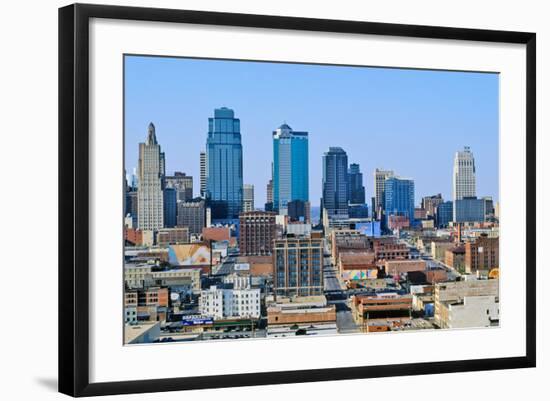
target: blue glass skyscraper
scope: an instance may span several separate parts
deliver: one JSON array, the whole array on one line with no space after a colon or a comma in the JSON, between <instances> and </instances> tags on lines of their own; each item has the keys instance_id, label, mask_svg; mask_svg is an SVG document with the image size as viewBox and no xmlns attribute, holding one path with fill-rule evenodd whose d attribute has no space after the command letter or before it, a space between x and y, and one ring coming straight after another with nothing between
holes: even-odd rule
<instances>
[{"instance_id":1,"label":"blue glass skyscraper","mask_svg":"<svg viewBox=\"0 0 550 401\"><path fill-rule=\"evenodd\" d=\"M349 165L348 174L348 178L349 182L348 189L348 198L350 204L365 204L365 188L363 185L363 176L360 170L359 164L353 163Z\"/></svg>"},{"instance_id":2,"label":"blue glass skyscraper","mask_svg":"<svg viewBox=\"0 0 550 401\"><path fill-rule=\"evenodd\" d=\"M395 177L390 177L385 180L384 190L385 202L384 201L385 209L385 213L386 217L392 216L404 216L408 218L411 223L414 221L414 181L410 179L406 179Z\"/></svg>"},{"instance_id":3,"label":"blue glass skyscraper","mask_svg":"<svg viewBox=\"0 0 550 401\"><path fill-rule=\"evenodd\" d=\"M336 216L345 218L348 217L348 188L349 184L348 167L348 159L347 154L341 147L330 147L328 152L325 152L323 156L322 203L323 213L326 209L329 218Z\"/></svg>"},{"instance_id":4,"label":"blue glass skyscraper","mask_svg":"<svg viewBox=\"0 0 550 401\"><path fill-rule=\"evenodd\" d=\"M212 219L232 219L237 218L242 209L243 185L243 163L240 124L240 120L234 117L234 111L225 107L214 110L214 117L209 119L209 128L206 148L208 169L206 178L207 184L207 196L212 212Z\"/></svg>"},{"instance_id":5,"label":"blue glass skyscraper","mask_svg":"<svg viewBox=\"0 0 550 401\"><path fill-rule=\"evenodd\" d=\"M309 202L308 142L308 132L302 132L294 131L287 124L283 124L278 129L273 132L273 206L274 210L281 214L288 214L288 210L287 206L289 202L296 201Z\"/></svg>"}]
</instances>

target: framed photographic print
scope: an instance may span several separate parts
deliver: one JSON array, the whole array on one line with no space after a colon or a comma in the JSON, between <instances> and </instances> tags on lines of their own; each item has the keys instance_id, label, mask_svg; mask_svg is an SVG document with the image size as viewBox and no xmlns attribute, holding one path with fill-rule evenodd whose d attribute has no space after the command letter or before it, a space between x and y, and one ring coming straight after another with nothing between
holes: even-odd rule
<instances>
[{"instance_id":1,"label":"framed photographic print","mask_svg":"<svg viewBox=\"0 0 550 401\"><path fill-rule=\"evenodd\" d=\"M83 396L531 367L535 366L535 33L530 33L272 16L77 4L59 9L59 233L59 391L74 396Z\"/></svg>"}]
</instances>

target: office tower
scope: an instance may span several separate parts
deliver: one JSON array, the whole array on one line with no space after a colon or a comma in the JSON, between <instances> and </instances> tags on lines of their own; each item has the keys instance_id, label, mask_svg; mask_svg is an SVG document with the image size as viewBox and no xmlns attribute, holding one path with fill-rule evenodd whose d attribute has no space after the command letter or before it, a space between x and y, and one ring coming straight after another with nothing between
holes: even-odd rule
<instances>
[{"instance_id":1,"label":"office tower","mask_svg":"<svg viewBox=\"0 0 550 401\"><path fill-rule=\"evenodd\" d=\"M349 204L365 204L365 188L363 185L363 175L360 171L360 167L359 164L353 163L349 165L348 174L348 184L349 182L348 191Z\"/></svg>"},{"instance_id":2,"label":"office tower","mask_svg":"<svg viewBox=\"0 0 550 401\"><path fill-rule=\"evenodd\" d=\"M387 178L395 176L393 170L382 170L377 168L374 173L375 199L375 204L372 212L374 217L374 214L377 219L381 219L384 208L384 204L385 196L384 198L385 181Z\"/></svg>"},{"instance_id":3,"label":"office tower","mask_svg":"<svg viewBox=\"0 0 550 401\"><path fill-rule=\"evenodd\" d=\"M243 187L243 212L246 212L253 211L255 207L254 206L254 185L250 184L244 184Z\"/></svg>"},{"instance_id":4,"label":"office tower","mask_svg":"<svg viewBox=\"0 0 550 401\"><path fill-rule=\"evenodd\" d=\"M328 218L339 217L348 218L348 173L347 169L348 163L347 153L341 147L330 147L328 152L325 152L322 158L323 164L322 195L322 203L323 213L326 211Z\"/></svg>"},{"instance_id":5,"label":"office tower","mask_svg":"<svg viewBox=\"0 0 550 401\"><path fill-rule=\"evenodd\" d=\"M207 175L207 162L206 151L201 151L200 154L200 196L204 198L206 193L207 187L206 179Z\"/></svg>"},{"instance_id":6,"label":"office tower","mask_svg":"<svg viewBox=\"0 0 550 401\"><path fill-rule=\"evenodd\" d=\"M242 209L243 189L243 163L240 124L240 120L234 117L234 111L225 107L214 110L214 117L209 119L209 127L206 152L207 168L206 182L207 186L206 196L209 200L213 219L228 219L237 218Z\"/></svg>"},{"instance_id":7,"label":"office tower","mask_svg":"<svg viewBox=\"0 0 550 401\"><path fill-rule=\"evenodd\" d=\"M407 218L410 226L414 220L414 181L410 179L406 179L393 176L385 179L384 194L384 206L385 204L384 213L386 217L393 216L398 216Z\"/></svg>"},{"instance_id":8,"label":"office tower","mask_svg":"<svg viewBox=\"0 0 550 401\"><path fill-rule=\"evenodd\" d=\"M239 247L241 256L248 256L271 255L273 243L276 233L276 214L272 212L254 211L250 211L241 213L240 218Z\"/></svg>"},{"instance_id":9,"label":"office tower","mask_svg":"<svg viewBox=\"0 0 550 401\"><path fill-rule=\"evenodd\" d=\"M193 199L193 177L186 175L186 173L176 171L173 176L165 176L164 181L164 188L172 188L176 190L176 198L178 202L183 201L187 201Z\"/></svg>"},{"instance_id":10,"label":"office tower","mask_svg":"<svg viewBox=\"0 0 550 401\"><path fill-rule=\"evenodd\" d=\"M157 142L154 123L150 123L148 127L148 133L145 143L139 143L138 202L138 214L137 225L140 230L156 230L164 227L163 194L162 183L165 169L164 156L160 146Z\"/></svg>"},{"instance_id":11,"label":"office tower","mask_svg":"<svg viewBox=\"0 0 550 401\"><path fill-rule=\"evenodd\" d=\"M452 201L447 201L439 204L436 208L436 222L438 227L441 228L447 227L453 218L453 211L454 205Z\"/></svg>"},{"instance_id":12,"label":"office tower","mask_svg":"<svg viewBox=\"0 0 550 401\"><path fill-rule=\"evenodd\" d=\"M273 256L274 276L274 290L276 295L313 295L322 294L323 290L323 277L322 272L323 250L323 239L317 238L287 238L274 240Z\"/></svg>"},{"instance_id":13,"label":"office tower","mask_svg":"<svg viewBox=\"0 0 550 401\"><path fill-rule=\"evenodd\" d=\"M174 188L165 188L163 192L164 223L164 227L171 228L175 227L177 222L176 218L177 212L177 190Z\"/></svg>"},{"instance_id":14,"label":"office tower","mask_svg":"<svg viewBox=\"0 0 550 401\"><path fill-rule=\"evenodd\" d=\"M469 147L464 147L464 151L458 151L455 153L453 170L453 201L462 199L466 197L476 197L475 161L472 153ZM455 204L453 219L456 221L456 213L457 209Z\"/></svg>"},{"instance_id":15,"label":"office tower","mask_svg":"<svg viewBox=\"0 0 550 401\"><path fill-rule=\"evenodd\" d=\"M202 229L206 226L206 212L205 201L199 198L185 202L179 202L177 205L177 227L189 227L189 233L197 235L202 233Z\"/></svg>"},{"instance_id":16,"label":"office tower","mask_svg":"<svg viewBox=\"0 0 550 401\"><path fill-rule=\"evenodd\" d=\"M485 221L485 213L486 201L475 197L464 197L461 199L455 200L454 205L454 215L453 222L481 222Z\"/></svg>"},{"instance_id":17,"label":"office tower","mask_svg":"<svg viewBox=\"0 0 550 401\"><path fill-rule=\"evenodd\" d=\"M295 200L300 200L305 202L309 201L308 168L308 132L302 132L294 131L287 124L283 124L276 130L272 133L273 139L273 210L284 215L288 214L287 206L288 202Z\"/></svg>"}]
</instances>

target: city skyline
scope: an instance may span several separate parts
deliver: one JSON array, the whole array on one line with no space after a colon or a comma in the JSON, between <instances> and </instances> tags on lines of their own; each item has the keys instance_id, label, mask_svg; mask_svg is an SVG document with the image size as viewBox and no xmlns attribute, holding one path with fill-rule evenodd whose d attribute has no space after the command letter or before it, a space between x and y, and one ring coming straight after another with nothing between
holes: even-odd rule
<instances>
[{"instance_id":1,"label":"city skyline","mask_svg":"<svg viewBox=\"0 0 550 401\"><path fill-rule=\"evenodd\" d=\"M185 88L161 66L153 66L135 82L140 74L130 68L127 98L127 118L137 124L145 115L150 120L146 135L136 138L126 137L128 170L138 149L139 161L138 178L127 180L124 222L124 306L125 343L208 341L223 339L265 338L499 326L499 268L498 137L498 129L488 131L486 125L498 122L498 112L485 110L484 118L477 116L484 102L493 106L494 87L484 81L485 91L472 85L472 77L453 73L257 63L217 62L177 59L186 66ZM377 197L374 202L365 195L365 188ZM138 116L136 103L147 106ZM267 85L259 78L270 71ZM289 116L280 124L272 124L283 115ZM134 85L146 88L137 94ZM202 82L199 93L193 85ZM206 114L201 108L212 105ZM307 87L315 80L318 87Z\"/></svg>"},{"instance_id":2,"label":"city skyline","mask_svg":"<svg viewBox=\"0 0 550 401\"><path fill-rule=\"evenodd\" d=\"M271 158L259 150L264 148L272 153L272 132L285 121L293 128L309 132L309 196L312 206L318 206L322 188L322 156L329 146L340 146L348 155L349 163L359 163L368 200L373 195L374 168L393 169L396 175L414 179L416 204L424 196L441 193L446 200L451 198L454 153L469 145L476 158L476 173L479 196L491 196L498 202L498 146L498 77L490 74L400 70L389 70L380 68L336 67L292 64L294 74L289 71L286 64L138 57L126 57L126 170L129 175L137 165L135 147L143 139L145 128L151 120L157 127L157 139L166 154L166 172L182 171L193 177L195 189L199 188L200 153L204 148L208 130L207 119L217 107L228 106L240 120L243 152L243 181L258 188L265 188L271 176ZM321 118L310 109L319 109L318 99L295 110L295 97L264 113L251 115L258 107L255 101L239 107L245 97L251 98L259 89L244 85L245 93L237 95L232 103L224 102L226 91L217 90L213 101L199 96L192 106L187 96L174 94L181 82L175 81L172 89L165 86L167 80L186 72L208 73L205 70L228 69L242 71L226 85L244 81L251 74L256 77L271 72L273 81L281 83L284 77L286 85L268 97L278 99L290 87L299 92L299 78L313 74L318 81L320 76L330 76L329 93L338 94L334 81L349 86L351 82L349 75L359 75L372 85L372 96L379 95L383 89L392 89L378 100L385 104L374 107L379 113L367 110L366 115L369 120L364 123L367 140L352 129L360 123L342 117L349 115L340 102L328 101L334 108L332 115ZM380 132L405 124L388 115L388 99L397 90L395 80L405 84L405 98L422 93L425 97L423 106L408 104L406 110L428 108L440 94L442 81L457 107L446 131L455 135L435 135L444 128L434 129L442 123L433 110L431 131L419 138L414 138L415 124L409 129L396 130L391 141L383 140L379 142ZM460 120L464 120L459 126L470 126L469 135L458 135L453 121ZM255 207L262 207L265 202L265 191L255 191ZM429 152L429 157L404 157L417 146L420 153ZM169 112L176 106L185 104L192 113L186 116L185 107L178 113ZM420 115L408 118L423 126L426 122ZM219 83L215 75L212 83L208 80L200 80L203 87ZM188 95L198 89L182 78L188 85ZM475 94L475 101L468 96L465 87ZM394 114L405 115L401 104ZM160 89L166 96L160 98L154 94ZM340 122L342 130L330 128ZM276 100L272 99L259 102L265 105ZM383 117L389 122L386 127L380 121ZM482 127L488 128L485 136L481 135ZM156 72L143 78L147 70ZM151 107L148 115L141 107ZM446 97L438 102L448 105ZM369 125L380 129L370 132ZM353 134L346 135L346 130L353 130ZM282 121L274 121L279 114ZM429 166L441 165L437 170ZM307 86L310 79L300 85ZM364 102L354 108L366 106ZM198 114L208 104L208 109ZM326 123L320 127L318 120ZM474 120L478 122L474 130Z\"/></svg>"}]
</instances>

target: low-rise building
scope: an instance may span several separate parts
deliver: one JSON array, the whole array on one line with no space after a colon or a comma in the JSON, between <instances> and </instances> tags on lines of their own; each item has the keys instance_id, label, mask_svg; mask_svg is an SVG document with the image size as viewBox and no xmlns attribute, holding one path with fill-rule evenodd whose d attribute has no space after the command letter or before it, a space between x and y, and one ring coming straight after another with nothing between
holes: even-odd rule
<instances>
[{"instance_id":1,"label":"low-rise building","mask_svg":"<svg viewBox=\"0 0 550 401\"><path fill-rule=\"evenodd\" d=\"M399 230L404 229L410 227L410 221L409 217L405 216L397 215L389 215L387 218L388 222L387 223L388 229L393 230Z\"/></svg>"},{"instance_id":2,"label":"low-rise building","mask_svg":"<svg viewBox=\"0 0 550 401\"><path fill-rule=\"evenodd\" d=\"M492 269L499 267L499 238L491 238L486 235L482 234L473 241L465 243L465 269L466 273L475 273L479 271L483 271L487 272Z\"/></svg>"},{"instance_id":3,"label":"low-rise building","mask_svg":"<svg viewBox=\"0 0 550 401\"><path fill-rule=\"evenodd\" d=\"M386 260L384 265L386 274L393 276L415 271L425 271L427 266L426 260L421 259L409 259L405 260Z\"/></svg>"},{"instance_id":4,"label":"low-rise building","mask_svg":"<svg viewBox=\"0 0 550 401\"><path fill-rule=\"evenodd\" d=\"M124 328L124 344L130 344L151 343L160 337L160 322L156 322L146 323L144 322L139 324L126 324Z\"/></svg>"},{"instance_id":5,"label":"low-rise building","mask_svg":"<svg viewBox=\"0 0 550 401\"><path fill-rule=\"evenodd\" d=\"M202 237L205 242L212 241L230 241L231 237L231 232L229 227L205 227L202 231Z\"/></svg>"},{"instance_id":6,"label":"low-rise building","mask_svg":"<svg viewBox=\"0 0 550 401\"><path fill-rule=\"evenodd\" d=\"M184 287L194 292L200 291L200 276L201 270L198 268L160 270L159 266L148 264L139 264L137 265L125 265L124 272L124 277L126 288L131 289L144 289L152 286L175 287Z\"/></svg>"},{"instance_id":7,"label":"low-rise building","mask_svg":"<svg viewBox=\"0 0 550 401\"><path fill-rule=\"evenodd\" d=\"M454 269L461 273L465 272L465 248L462 244L446 250L445 255L445 262L444 260L445 265Z\"/></svg>"},{"instance_id":8,"label":"low-rise building","mask_svg":"<svg viewBox=\"0 0 550 401\"><path fill-rule=\"evenodd\" d=\"M340 252L339 257L338 266L340 275L344 275L345 272L354 271L359 271L364 272L367 277L370 270L375 272L370 274L375 274L372 278L376 278L378 269L377 269L374 252L370 251L366 251L352 252L346 251L348 252Z\"/></svg>"},{"instance_id":9,"label":"low-rise building","mask_svg":"<svg viewBox=\"0 0 550 401\"><path fill-rule=\"evenodd\" d=\"M125 298L125 316L127 322L144 321L166 321L169 302L169 291L167 288L155 287L151 287L146 289L126 290L124 294ZM133 318L132 313L135 309L136 313L136 319Z\"/></svg>"},{"instance_id":10,"label":"low-rise building","mask_svg":"<svg viewBox=\"0 0 550 401\"><path fill-rule=\"evenodd\" d=\"M250 288L250 284L242 286L240 282L231 283L227 283L222 286L211 286L210 289L202 290L199 299L199 310L201 315L212 317L216 320L227 319L259 319L261 312L260 288Z\"/></svg>"},{"instance_id":11,"label":"low-rise building","mask_svg":"<svg viewBox=\"0 0 550 401\"><path fill-rule=\"evenodd\" d=\"M485 280L469 279L467 280L434 284L434 296L435 310L434 319L437 326L442 327L446 324L446 315L449 304L461 305L466 297L494 297L498 303L499 289L499 282L495 279Z\"/></svg>"},{"instance_id":12,"label":"low-rise building","mask_svg":"<svg viewBox=\"0 0 550 401\"><path fill-rule=\"evenodd\" d=\"M157 245L161 247L176 244L182 244L189 243L189 227L176 227L174 228L166 228L160 229L157 233Z\"/></svg>"},{"instance_id":13,"label":"low-rise building","mask_svg":"<svg viewBox=\"0 0 550 401\"><path fill-rule=\"evenodd\" d=\"M450 329L457 328L463 328L484 327L497 326L499 322L499 304L498 297L492 296L467 296L455 302L452 301L446 302L440 306L438 318L438 323L441 328L446 328Z\"/></svg>"},{"instance_id":14,"label":"low-rise building","mask_svg":"<svg viewBox=\"0 0 550 401\"><path fill-rule=\"evenodd\" d=\"M395 238L391 237L382 238L375 240L373 244L373 248L375 253L375 258L380 261L383 260L390 260L409 259L410 253L408 246L404 243L396 242Z\"/></svg>"},{"instance_id":15,"label":"low-rise building","mask_svg":"<svg viewBox=\"0 0 550 401\"><path fill-rule=\"evenodd\" d=\"M356 324L360 326L361 330L365 332L374 331L379 331L381 323L410 321L412 314L412 295L399 295L395 293L388 293L386 294L380 294L373 296L356 295L351 298L351 309L353 318ZM391 326L385 326L386 328L391 329Z\"/></svg>"},{"instance_id":16,"label":"low-rise building","mask_svg":"<svg viewBox=\"0 0 550 401\"><path fill-rule=\"evenodd\" d=\"M432 258L441 262L445 262L445 253L446 251L455 247L455 243L450 241L440 241L432 240L431 243L431 254Z\"/></svg>"},{"instance_id":17,"label":"low-rise building","mask_svg":"<svg viewBox=\"0 0 550 401\"><path fill-rule=\"evenodd\" d=\"M268 324L267 333L268 337L280 337L297 335L326 334L336 334L337 330L336 321L336 309L334 305L328 305L327 301L325 296L321 295L317 296L293 297L278 297L276 302L270 302L267 310Z\"/></svg>"},{"instance_id":18,"label":"low-rise building","mask_svg":"<svg viewBox=\"0 0 550 401\"><path fill-rule=\"evenodd\" d=\"M433 270L429 270L425 271L426 281L431 284L433 284L447 281L448 279L448 274L446 270L444 269L431 269Z\"/></svg>"},{"instance_id":19,"label":"low-rise building","mask_svg":"<svg viewBox=\"0 0 550 401\"><path fill-rule=\"evenodd\" d=\"M248 264L251 276L273 277L273 260L271 256L241 256L237 258L237 264Z\"/></svg>"}]
</instances>

